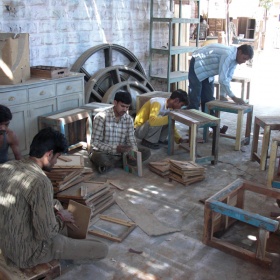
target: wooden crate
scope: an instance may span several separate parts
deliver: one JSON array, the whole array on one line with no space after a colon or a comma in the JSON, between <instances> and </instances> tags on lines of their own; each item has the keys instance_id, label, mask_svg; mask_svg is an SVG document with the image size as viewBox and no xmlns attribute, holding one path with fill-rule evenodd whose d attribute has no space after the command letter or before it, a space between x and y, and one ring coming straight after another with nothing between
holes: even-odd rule
<instances>
[{"instance_id":1,"label":"wooden crate","mask_svg":"<svg viewBox=\"0 0 280 280\"><path fill-rule=\"evenodd\" d=\"M31 72L31 76L54 79L55 78L61 78L69 75L69 68L50 66L46 66L38 65L40 66L36 66L30 67Z\"/></svg>"}]
</instances>

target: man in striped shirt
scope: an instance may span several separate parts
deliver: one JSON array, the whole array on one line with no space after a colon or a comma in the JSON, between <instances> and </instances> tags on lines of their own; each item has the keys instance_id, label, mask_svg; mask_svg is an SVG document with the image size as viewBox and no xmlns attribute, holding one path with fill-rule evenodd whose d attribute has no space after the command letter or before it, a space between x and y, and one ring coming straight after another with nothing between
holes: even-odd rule
<instances>
[{"instance_id":1,"label":"man in striped shirt","mask_svg":"<svg viewBox=\"0 0 280 280\"><path fill-rule=\"evenodd\" d=\"M75 239L69 238L62 234L63 226L74 222L73 215L66 210L64 210L59 202L53 200L53 187L51 182L43 170L50 171L57 161L57 159L61 153L65 153L68 149L67 142L63 134L50 128L45 128L38 133L34 138L31 144L30 149L29 158L19 160L9 161L0 166L0 249L8 264L14 263L21 268L27 268L56 259L87 260L93 261L105 258L108 252L107 245L97 240Z\"/></svg>"},{"instance_id":2,"label":"man in striped shirt","mask_svg":"<svg viewBox=\"0 0 280 280\"><path fill-rule=\"evenodd\" d=\"M238 47L232 46L227 46L220 44L211 44L204 47L200 48L193 52L192 58L190 62L188 80L189 78L189 104L188 109L199 109L200 105L203 112L205 111L205 103L214 100L214 76L219 74L220 94L221 94L220 99L227 102L227 94L236 104L245 104L244 100L235 96L231 89L230 84L235 69L238 64L242 64L253 58L254 53L253 48L249 45L245 44Z\"/></svg>"},{"instance_id":3,"label":"man in striped shirt","mask_svg":"<svg viewBox=\"0 0 280 280\"><path fill-rule=\"evenodd\" d=\"M127 113L132 102L131 96L129 92L120 89L115 95L114 100L114 106L97 114L94 119L92 133L92 153L89 157L99 172L102 173L113 167L122 167L122 155L131 151L135 151L139 150L142 154L142 161L146 160L150 155L150 150L144 147L138 148L136 139L134 135L134 126L132 117Z\"/></svg>"}]
</instances>

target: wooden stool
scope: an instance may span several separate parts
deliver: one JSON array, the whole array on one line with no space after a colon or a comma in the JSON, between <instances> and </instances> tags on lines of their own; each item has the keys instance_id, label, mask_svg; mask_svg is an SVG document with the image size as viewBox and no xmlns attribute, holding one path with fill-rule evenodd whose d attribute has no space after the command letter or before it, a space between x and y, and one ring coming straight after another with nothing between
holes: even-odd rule
<instances>
[{"instance_id":1,"label":"wooden stool","mask_svg":"<svg viewBox=\"0 0 280 280\"><path fill-rule=\"evenodd\" d=\"M217 164L218 158L219 134L217 131L220 127L220 119L210 115L197 110L191 109L193 110L179 110L171 111L169 114L168 139L169 139L168 144L168 154L171 155L174 153L174 138L175 120L186 125L190 127L189 131L190 159L192 162L202 163L206 161L211 161L211 164ZM198 158L197 155L197 136L198 128L202 128L206 128L213 127L213 131L212 148L211 156ZM204 139L207 140L207 138Z\"/></svg>"},{"instance_id":2,"label":"wooden stool","mask_svg":"<svg viewBox=\"0 0 280 280\"><path fill-rule=\"evenodd\" d=\"M250 85L251 81L250 78L234 76L231 81L232 82L236 82L241 83L241 97L244 101L245 91L245 87L246 89L246 99L245 99L249 104L250 94ZM215 89L216 93L216 99L219 99L220 97L220 85L218 81L218 80L215 79L214 84Z\"/></svg>"},{"instance_id":3,"label":"wooden stool","mask_svg":"<svg viewBox=\"0 0 280 280\"><path fill-rule=\"evenodd\" d=\"M26 280L47 279L54 279L57 277L61 276L61 269L60 262L57 260L53 260L47 263L37 265L37 266L30 268L25 269L21 269L17 267L14 265L7 265L2 254L0 254L0 279L10 280L19 279Z\"/></svg>"},{"instance_id":4,"label":"wooden stool","mask_svg":"<svg viewBox=\"0 0 280 280\"><path fill-rule=\"evenodd\" d=\"M266 167L267 159L270 140L271 131L274 130L280 130L280 116L263 116L257 117L256 115L254 125L253 140L251 154L251 159L252 161L256 161L260 163L260 169L265 171ZM260 127L264 128L264 132L262 142L261 153L262 154L258 155L258 146Z\"/></svg>"},{"instance_id":5,"label":"wooden stool","mask_svg":"<svg viewBox=\"0 0 280 280\"><path fill-rule=\"evenodd\" d=\"M280 182L274 180L276 176L275 173L275 169L277 173L280 171L280 160L279 158L279 163L277 168L276 169L277 163L276 165L277 160L277 156L278 148L280 145L280 138L273 138L272 141L270 155L270 159L268 171L267 180L267 187L271 187L278 188L280 189Z\"/></svg>"},{"instance_id":6,"label":"wooden stool","mask_svg":"<svg viewBox=\"0 0 280 280\"><path fill-rule=\"evenodd\" d=\"M280 192L268 189L253 183L239 179L236 180L214 195L209 198L205 201L204 220L204 226L203 243L210 246L223 251L232 255L267 267L271 265L272 261L266 257L266 244L269 237L269 232L275 232L279 226L279 222L266 217L243 210L244 208L245 191L249 191L276 199L280 199ZM215 233L225 233L236 221L240 221L258 228L258 239L256 252L252 252L244 248L238 246L226 241L225 238L221 239L215 237Z\"/></svg>"},{"instance_id":7,"label":"wooden stool","mask_svg":"<svg viewBox=\"0 0 280 280\"><path fill-rule=\"evenodd\" d=\"M235 146L235 150L240 150L242 144L247 145L249 145L250 141L250 135L252 122L253 106L251 105L238 105L232 102L226 102L218 100L214 100L214 101L207 102L205 108L206 113L208 113L212 110L216 111L215 112L216 117L220 118L220 112L223 112L234 113L238 115L237 122L236 135L221 134L220 136L223 137L231 138L232 139L236 139ZM243 138L242 139L241 135L243 124L243 118L244 114L247 114L246 128L245 133L245 137Z\"/></svg>"},{"instance_id":8,"label":"wooden stool","mask_svg":"<svg viewBox=\"0 0 280 280\"><path fill-rule=\"evenodd\" d=\"M50 126L59 131L65 135L68 141L69 145L69 150L79 147L83 146L84 138L86 138L87 150L90 151L90 146L92 130L92 123L90 115L86 109L76 108L78 109L74 109L63 111L59 111L41 116L38 117L39 121L39 129ZM72 124L71 128L70 130L68 126Z\"/></svg>"},{"instance_id":9,"label":"wooden stool","mask_svg":"<svg viewBox=\"0 0 280 280\"><path fill-rule=\"evenodd\" d=\"M142 94L140 94L136 96L136 114L144 104L145 103L152 98L157 97L169 98L171 94L171 92L153 91L155 92L150 92Z\"/></svg>"}]
</instances>

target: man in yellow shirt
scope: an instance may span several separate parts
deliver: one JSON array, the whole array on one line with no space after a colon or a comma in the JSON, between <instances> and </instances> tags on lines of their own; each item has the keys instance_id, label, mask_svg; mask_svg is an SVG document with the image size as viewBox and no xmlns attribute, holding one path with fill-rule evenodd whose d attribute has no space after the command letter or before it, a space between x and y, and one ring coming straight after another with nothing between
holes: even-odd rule
<instances>
[{"instance_id":1,"label":"man in yellow shirt","mask_svg":"<svg viewBox=\"0 0 280 280\"><path fill-rule=\"evenodd\" d=\"M151 149L160 149L160 144L167 144L168 128L168 114L170 110L179 109L183 107L188 105L188 96L186 92L180 89L179 89L172 92L171 96L168 98L156 97L149 100L143 105L137 114L135 118L134 124L135 130L135 136L140 139L142 139L141 145L145 146ZM175 143L181 143L189 141L187 138L185 139L180 136L177 130L175 130Z\"/></svg>"}]
</instances>

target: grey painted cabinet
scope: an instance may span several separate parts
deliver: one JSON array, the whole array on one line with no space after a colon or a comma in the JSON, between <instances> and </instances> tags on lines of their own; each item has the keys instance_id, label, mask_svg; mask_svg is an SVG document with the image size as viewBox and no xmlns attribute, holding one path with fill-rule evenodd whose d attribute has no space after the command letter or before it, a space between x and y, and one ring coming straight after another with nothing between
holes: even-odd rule
<instances>
[{"instance_id":1,"label":"grey painted cabinet","mask_svg":"<svg viewBox=\"0 0 280 280\"><path fill-rule=\"evenodd\" d=\"M56 79L47 79L33 78L22 84L0 86L0 103L10 108L13 116L10 126L17 134L19 138L22 155L25 155L29 153L29 147L33 138L38 131L38 116L65 109L78 107L84 105L84 75L79 73L72 73L67 77Z\"/></svg>"}]
</instances>

